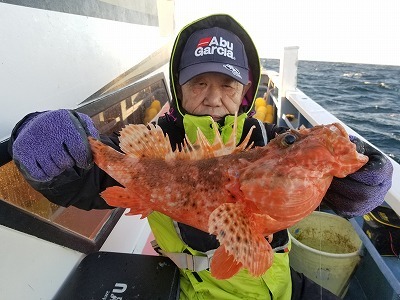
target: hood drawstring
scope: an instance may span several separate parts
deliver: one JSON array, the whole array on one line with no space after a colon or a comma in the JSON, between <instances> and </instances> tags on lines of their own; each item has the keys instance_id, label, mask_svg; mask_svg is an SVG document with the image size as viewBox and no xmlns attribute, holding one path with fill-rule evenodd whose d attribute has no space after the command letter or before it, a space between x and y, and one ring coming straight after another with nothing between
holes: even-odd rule
<instances>
[{"instance_id":1,"label":"hood drawstring","mask_svg":"<svg viewBox=\"0 0 400 300\"><path fill-rule=\"evenodd\" d=\"M177 119L175 109L172 107L170 107L169 111L164 114L168 122L172 122L171 121L175 122Z\"/></svg>"}]
</instances>

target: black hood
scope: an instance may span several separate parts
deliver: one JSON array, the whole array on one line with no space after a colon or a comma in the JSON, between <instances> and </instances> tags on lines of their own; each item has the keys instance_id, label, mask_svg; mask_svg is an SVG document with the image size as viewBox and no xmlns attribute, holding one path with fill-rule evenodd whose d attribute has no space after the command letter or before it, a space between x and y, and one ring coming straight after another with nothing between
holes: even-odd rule
<instances>
[{"instance_id":1,"label":"black hood","mask_svg":"<svg viewBox=\"0 0 400 300\"><path fill-rule=\"evenodd\" d=\"M241 108L241 112L249 112L256 96L260 78L260 62L257 50L250 36L240 24L229 15L221 14L215 14L197 20L184 27L178 34L175 41L170 59L170 87L173 100L172 102L172 106L178 118L184 112L180 106L180 101L177 97L177 92L176 88L179 84L178 79L179 72L178 71L181 55L186 42L190 35L194 32L201 29L213 27L219 27L230 31L238 36L244 44L248 60L251 73L250 80L252 84L245 96L247 104L243 104Z\"/></svg>"}]
</instances>

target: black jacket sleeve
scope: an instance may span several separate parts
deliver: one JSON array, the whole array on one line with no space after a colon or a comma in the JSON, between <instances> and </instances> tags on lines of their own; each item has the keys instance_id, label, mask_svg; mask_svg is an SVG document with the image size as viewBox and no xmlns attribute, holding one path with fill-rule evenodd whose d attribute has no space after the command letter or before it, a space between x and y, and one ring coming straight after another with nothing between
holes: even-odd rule
<instances>
[{"instance_id":1,"label":"black jacket sleeve","mask_svg":"<svg viewBox=\"0 0 400 300\"><path fill-rule=\"evenodd\" d=\"M49 182L39 182L29 181L30 185L36 190L42 194L50 201L58 205L66 207L71 206L71 205L84 210L99 209L109 209L114 207L108 205L100 195L100 193L108 187L118 185L120 184L95 165L94 165L89 170L85 170L77 168L71 168L66 170L61 174Z\"/></svg>"}]
</instances>

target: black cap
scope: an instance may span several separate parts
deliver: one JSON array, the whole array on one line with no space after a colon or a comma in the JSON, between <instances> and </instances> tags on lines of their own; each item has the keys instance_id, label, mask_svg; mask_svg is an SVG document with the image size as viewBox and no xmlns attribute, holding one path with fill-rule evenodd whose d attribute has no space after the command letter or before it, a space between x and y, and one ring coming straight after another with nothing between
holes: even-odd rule
<instances>
[{"instance_id":1,"label":"black cap","mask_svg":"<svg viewBox=\"0 0 400 300\"><path fill-rule=\"evenodd\" d=\"M248 61L244 46L242 42L236 35L229 31L218 27L214 27L197 31L192 34L187 41L182 53L179 68L179 84L182 85L194 77L203 73L212 72L222 73L229 76L243 84L247 84L249 80L249 70Z\"/></svg>"}]
</instances>

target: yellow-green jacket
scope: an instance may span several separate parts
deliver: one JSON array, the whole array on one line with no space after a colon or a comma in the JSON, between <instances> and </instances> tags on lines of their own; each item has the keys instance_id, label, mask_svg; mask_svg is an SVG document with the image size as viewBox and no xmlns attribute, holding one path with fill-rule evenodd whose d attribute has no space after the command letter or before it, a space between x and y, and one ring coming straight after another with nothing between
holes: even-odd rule
<instances>
[{"instance_id":1,"label":"yellow-green jacket","mask_svg":"<svg viewBox=\"0 0 400 300\"><path fill-rule=\"evenodd\" d=\"M291 299L291 282L289 264L288 252L282 251L284 253L275 253L273 266L260 278L253 278L247 271L243 269L230 279L226 280L218 280L212 277L208 269L196 272L186 269L180 269L180 299L222 299L226 300L233 299L274 299L287 300ZM153 212L148 218L150 225L159 247L168 255L170 253L186 253L190 255L206 257L206 254L191 248L183 242L176 230L176 225L171 218L157 212Z\"/></svg>"}]
</instances>

